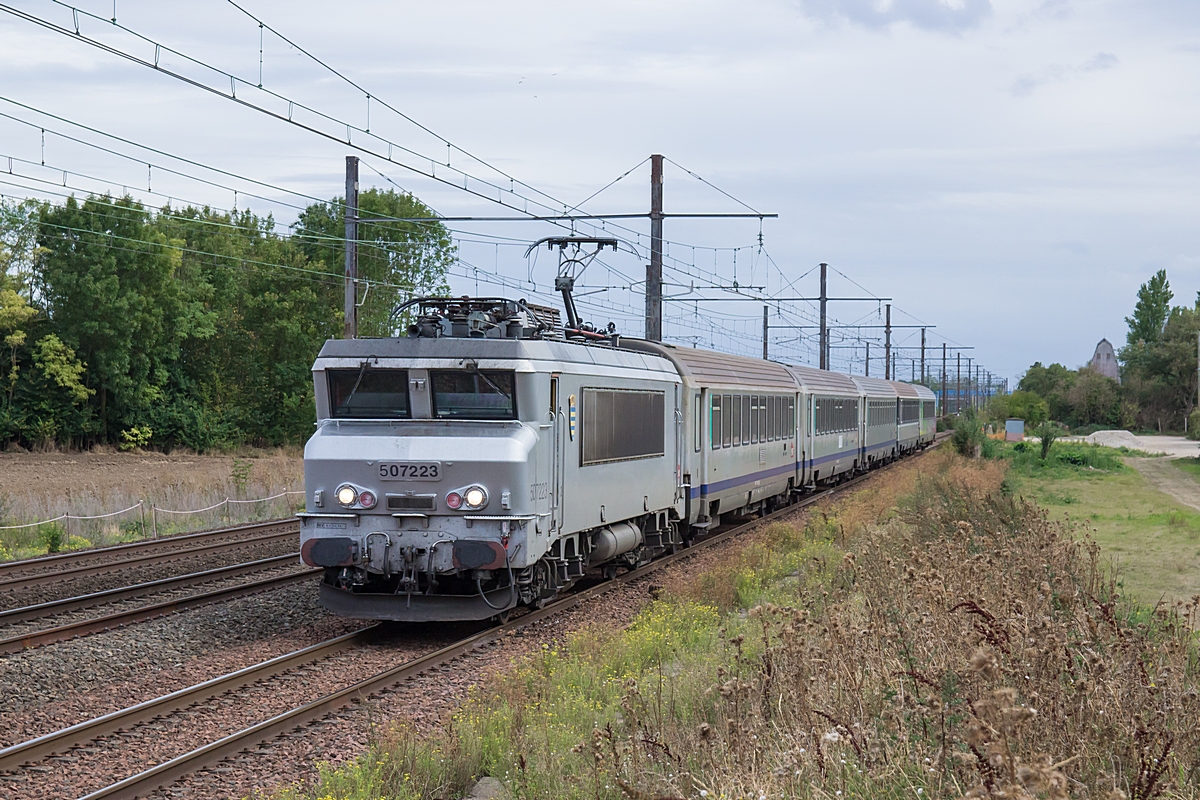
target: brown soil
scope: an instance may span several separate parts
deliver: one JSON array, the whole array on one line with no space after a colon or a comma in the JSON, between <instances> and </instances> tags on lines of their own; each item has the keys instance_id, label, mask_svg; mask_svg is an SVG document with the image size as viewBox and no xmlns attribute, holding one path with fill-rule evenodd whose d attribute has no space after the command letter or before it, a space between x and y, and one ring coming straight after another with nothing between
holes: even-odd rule
<instances>
[{"instance_id":1,"label":"brown soil","mask_svg":"<svg viewBox=\"0 0 1200 800\"><path fill-rule=\"evenodd\" d=\"M1174 458L1130 458L1125 460L1127 464L1137 469L1153 487L1169 495L1181 504L1200 511L1200 484L1171 463Z\"/></svg>"},{"instance_id":2,"label":"brown soil","mask_svg":"<svg viewBox=\"0 0 1200 800\"><path fill-rule=\"evenodd\" d=\"M0 452L0 491L9 494L35 493L44 496L78 494L83 490L101 496L140 489L140 493L147 494L178 483L223 485L228 482L236 455L168 455L144 452L99 454L91 453L26 453ZM244 461L283 461L299 473L301 458L264 450L264 458L242 457Z\"/></svg>"}]
</instances>

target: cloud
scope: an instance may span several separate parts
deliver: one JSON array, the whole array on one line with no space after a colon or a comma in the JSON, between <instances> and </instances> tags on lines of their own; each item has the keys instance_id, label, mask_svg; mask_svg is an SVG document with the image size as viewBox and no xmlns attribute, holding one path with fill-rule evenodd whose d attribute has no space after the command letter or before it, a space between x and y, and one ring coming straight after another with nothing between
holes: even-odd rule
<instances>
[{"instance_id":1,"label":"cloud","mask_svg":"<svg viewBox=\"0 0 1200 800\"><path fill-rule=\"evenodd\" d=\"M1119 61L1116 55L1111 53L1100 52L1087 61L1079 68L1081 72L1088 72L1099 71L1113 68L1117 66Z\"/></svg>"},{"instance_id":2,"label":"cloud","mask_svg":"<svg viewBox=\"0 0 1200 800\"><path fill-rule=\"evenodd\" d=\"M904 22L925 30L958 33L975 27L992 14L993 9L990 0L799 0L800 9L810 17L828 22L845 21L874 29L880 29Z\"/></svg>"},{"instance_id":3,"label":"cloud","mask_svg":"<svg viewBox=\"0 0 1200 800\"><path fill-rule=\"evenodd\" d=\"M1051 65L1034 74L1029 74L1019 77L1010 88L1010 92L1013 96L1020 97L1030 96L1038 87L1048 84L1062 82L1089 73L1112 69L1119 65L1119 58L1113 53L1101 52L1096 54L1079 66Z\"/></svg>"}]
</instances>

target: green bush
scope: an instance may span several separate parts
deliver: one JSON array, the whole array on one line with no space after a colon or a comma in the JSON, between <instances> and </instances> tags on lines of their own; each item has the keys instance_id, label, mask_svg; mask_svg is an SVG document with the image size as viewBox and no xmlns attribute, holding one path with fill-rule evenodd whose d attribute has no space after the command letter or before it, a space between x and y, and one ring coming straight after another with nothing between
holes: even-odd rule
<instances>
[{"instance_id":1,"label":"green bush","mask_svg":"<svg viewBox=\"0 0 1200 800\"><path fill-rule=\"evenodd\" d=\"M1127 469L1121 458L1125 453L1120 450L1091 444L1057 443L1044 461L1041 457L1040 449L1036 443L1021 442L1003 449L1001 455L1012 462L1012 471L1018 473L1065 477L1071 474L1086 474L1096 472L1120 472Z\"/></svg>"},{"instance_id":2,"label":"green bush","mask_svg":"<svg viewBox=\"0 0 1200 800\"><path fill-rule=\"evenodd\" d=\"M143 448L150 443L153 433L151 427L147 425L135 426L121 432L121 442L118 447L122 451L130 451Z\"/></svg>"},{"instance_id":3,"label":"green bush","mask_svg":"<svg viewBox=\"0 0 1200 800\"><path fill-rule=\"evenodd\" d=\"M1062 428L1056 423L1046 419L1031 432L1040 439L1041 447L1041 457L1044 461L1048 456L1050 451L1054 443L1063 433Z\"/></svg>"},{"instance_id":4,"label":"green bush","mask_svg":"<svg viewBox=\"0 0 1200 800\"><path fill-rule=\"evenodd\" d=\"M38 533L39 539L42 545L46 547L47 553L52 554L60 552L63 545L67 540L66 532L63 527L56 522L52 522L41 526Z\"/></svg>"},{"instance_id":5,"label":"green bush","mask_svg":"<svg viewBox=\"0 0 1200 800\"><path fill-rule=\"evenodd\" d=\"M977 411L971 407L960 413L954 422L954 432L952 438L952 442L955 449L961 455L973 458L985 455L984 450L990 440L984 434L982 421Z\"/></svg>"}]
</instances>

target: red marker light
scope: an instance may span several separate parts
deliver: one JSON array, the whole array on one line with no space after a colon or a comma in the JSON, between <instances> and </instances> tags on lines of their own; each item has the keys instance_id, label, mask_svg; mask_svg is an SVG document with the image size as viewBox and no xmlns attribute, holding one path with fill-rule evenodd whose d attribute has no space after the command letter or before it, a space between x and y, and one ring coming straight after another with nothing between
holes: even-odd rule
<instances>
[{"instance_id":1,"label":"red marker light","mask_svg":"<svg viewBox=\"0 0 1200 800\"><path fill-rule=\"evenodd\" d=\"M363 491L358 498L359 505L367 509L373 508L377 501L375 495L369 491Z\"/></svg>"},{"instance_id":2,"label":"red marker light","mask_svg":"<svg viewBox=\"0 0 1200 800\"><path fill-rule=\"evenodd\" d=\"M450 492L446 497L446 504L448 508L456 510L461 507L463 500L461 495L456 492Z\"/></svg>"}]
</instances>

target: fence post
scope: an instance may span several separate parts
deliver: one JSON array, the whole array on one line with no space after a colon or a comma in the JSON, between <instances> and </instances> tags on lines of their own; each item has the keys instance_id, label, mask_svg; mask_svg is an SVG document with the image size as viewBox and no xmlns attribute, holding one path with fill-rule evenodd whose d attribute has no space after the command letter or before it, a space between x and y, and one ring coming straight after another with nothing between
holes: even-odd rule
<instances>
[{"instance_id":1,"label":"fence post","mask_svg":"<svg viewBox=\"0 0 1200 800\"><path fill-rule=\"evenodd\" d=\"M156 519L156 508L152 503L151 507L152 515L152 520L153 538L158 538L158 535Z\"/></svg>"},{"instance_id":2,"label":"fence post","mask_svg":"<svg viewBox=\"0 0 1200 800\"><path fill-rule=\"evenodd\" d=\"M144 539L146 535L146 531L144 517L144 502L139 499L139 513L140 517L142 538Z\"/></svg>"}]
</instances>

